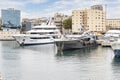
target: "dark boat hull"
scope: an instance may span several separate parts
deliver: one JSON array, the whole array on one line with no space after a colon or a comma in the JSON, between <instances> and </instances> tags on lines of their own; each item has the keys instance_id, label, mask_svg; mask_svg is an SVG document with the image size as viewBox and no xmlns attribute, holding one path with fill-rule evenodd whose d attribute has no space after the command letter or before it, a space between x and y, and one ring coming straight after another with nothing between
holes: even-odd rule
<instances>
[{"instance_id":1,"label":"dark boat hull","mask_svg":"<svg viewBox=\"0 0 120 80\"><path fill-rule=\"evenodd\" d=\"M120 49L115 49L114 51L115 57L120 57Z\"/></svg>"},{"instance_id":2,"label":"dark boat hull","mask_svg":"<svg viewBox=\"0 0 120 80\"><path fill-rule=\"evenodd\" d=\"M57 47L60 49L65 50L74 49L78 49L88 47L96 46L97 45L96 41L87 41L73 40L69 40L71 41L66 41L56 42Z\"/></svg>"}]
</instances>

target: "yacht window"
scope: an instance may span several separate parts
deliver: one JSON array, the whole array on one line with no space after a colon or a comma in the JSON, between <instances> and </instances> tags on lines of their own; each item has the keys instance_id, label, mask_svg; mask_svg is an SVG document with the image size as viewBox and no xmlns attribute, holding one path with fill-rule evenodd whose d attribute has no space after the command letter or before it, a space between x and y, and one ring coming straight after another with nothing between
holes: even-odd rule
<instances>
[{"instance_id":1,"label":"yacht window","mask_svg":"<svg viewBox=\"0 0 120 80\"><path fill-rule=\"evenodd\" d=\"M39 30L37 29L46 30L56 30L56 28L34 28L34 30Z\"/></svg>"},{"instance_id":2,"label":"yacht window","mask_svg":"<svg viewBox=\"0 0 120 80\"><path fill-rule=\"evenodd\" d=\"M36 33L29 33L32 34L38 34Z\"/></svg>"},{"instance_id":3,"label":"yacht window","mask_svg":"<svg viewBox=\"0 0 120 80\"><path fill-rule=\"evenodd\" d=\"M29 39L49 39L49 37L32 37Z\"/></svg>"}]
</instances>

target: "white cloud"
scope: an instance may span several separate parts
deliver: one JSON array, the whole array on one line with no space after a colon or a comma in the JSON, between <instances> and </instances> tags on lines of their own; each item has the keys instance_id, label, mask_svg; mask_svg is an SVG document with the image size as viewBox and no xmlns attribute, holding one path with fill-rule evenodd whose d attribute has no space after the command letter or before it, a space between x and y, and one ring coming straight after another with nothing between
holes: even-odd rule
<instances>
[{"instance_id":1,"label":"white cloud","mask_svg":"<svg viewBox=\"0 0 120 80\"><path fill-rule=\"evenodd\" d=\"M110 7L112 8L107 8L107 18L120 18L120 7Z\"/></svg>"},{"instance_id":2,"label":"white cloud","mask_svg":"<svg viewBox=\"0 0 120 80\"><path fill-rule=\"evenodd\" d=\"M22 19L23 18L30 17L30 14L26 12L21 12Z\"/></svg>"},{"instance_id":3,"label":"white cloud","mask_svg":"<svg viewBox=\"0 0 120 80\"><path fill-rule=\"evenodd\" d=\"M29 5L29 3L39 4L46 3L46 5L48 0L0 0L0 9L11 8L13 8L21 10L22 14L22 17L26 17L31 18L38 17L51 16L55 15L53 14L57 12L62 12L62 13L70 15L72 11L72 10L76 9L89 8L90 8L91 5L99 4L103 5L104 8L106 3L107 5L108 10L107 8L108 19L110 17L119 17L120 19L120 13L119 9L120 10L119 6L120 2L120 0L114 0L116 1L112 0L114 1L110 0L112 1L108 0L56 0L56 1L51 4L53 5L47 5L50 6L42 10L37 11L39 12L34 12L31 10L30 9L26 10L25 9L26 4Z\"/></svg>"},{"instance_id":4,"label":"white cloud","mask_svg":"<svg viewBox=\"0 0 120 80\"><path fill-rule=\"evenodd\" d=\"M24 6L24 3L20 2L13 1L3 0L5 1L1 1L0 4L0 9L11 8L21 8L19 7Z\"/></svg>"},{"instance_id":5,"label":"white cloud","mask_svg":"<svg viewBox=\"0 0 120 80\"><path fill-rule=\"evenodd\" d=\"M72 11L72 10L76 9L89 8L90 8L91 5L95 5L98 4L103 5L103 7L104 9L106 4L108 8L109 7L110 8L106 11L109 12L107 14L108 18L120 18L120 14L119 16L120 12L120 8L119 3L120 5L120 0L113 1L103 0L60 0L56 2L51 6L55 8L50 8L55 10L52 11L57 12L61 12L66 14L70 14Z\"/></svg>"},{"instance_id":6,"label":"white cloud","mask_svg":"<svg viewBox=\"0 0 120 80\"><path fill-rule=\"evenodd\" d=\"M10 8L14 8L21 9L25 6L27 5L25 4L34 3L43 3L49 1L47 0L0 0L0 9Z\"/></svg>"},{"instance_id":7,"label":"white cloud","mask_svg":"<svg viewBox=\"0 0 120 80\"><path fill-rule=\"evenodd\" d=\"M47 0L29 0L26 2L31 3L43 3L49 1Z\"/></svg>"},{"instance_id":8,"label":"white cloud","mask_svg":"<svg viewBox=\"0 0 120 80\"><path fill-rule=\"evenodd\" d=\"M1 0L0 1L0 9L14 8L20 10L21 10L21 13L22 17L31 17L31 14L30 13L32 12L24 12L27 11L29 10L25 10L23 13L22 9L23 10L26 5L26 4L33 3L35 4L47 2L49 0L3 0L5 1ZM1 14L1 9L0 11L0 16ZM35 15L35 14L36 13L32 14Z\"/></svg>"}]
</instances>

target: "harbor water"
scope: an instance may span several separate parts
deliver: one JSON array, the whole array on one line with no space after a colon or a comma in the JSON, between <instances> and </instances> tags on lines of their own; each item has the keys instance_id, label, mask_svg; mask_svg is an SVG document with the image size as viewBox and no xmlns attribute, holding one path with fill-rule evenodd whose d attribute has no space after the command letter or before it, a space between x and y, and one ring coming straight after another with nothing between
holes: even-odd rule
<instances>
[{"instance_id":1,"label":"harbor water","mask_svg":"<svg viewBox=\"0 0 120 80\"><path fill-rule=\"evenodd\" d=\"M56 47L54 44L50 44L44 45L34 46L20 47L16 42L12 41L1 41L0 44L0 71L4 80L120 80L120 59L114 57L114 54L111 48L109 47L101 47L101 46L75 50L63 51L63 54L57 56Z\"/></svg>"}]
</instances>

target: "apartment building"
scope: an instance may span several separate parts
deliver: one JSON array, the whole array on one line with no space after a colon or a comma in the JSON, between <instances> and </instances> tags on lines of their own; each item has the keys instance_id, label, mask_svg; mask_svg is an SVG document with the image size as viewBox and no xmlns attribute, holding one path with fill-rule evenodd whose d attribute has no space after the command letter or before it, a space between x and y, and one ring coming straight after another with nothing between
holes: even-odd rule
<instances>
[{"instance_id":1,"label":"apartment building","mask_svg":"<svg viewBox=\"0 0 120 80\"><path fill-rule=\"evenodd\" d=\"M84 10L73 10L72 13L72 32L77 33L82 32L83 28L85 29L89 29L87 27L87 9L82 9Z\"/></svg>"},{"instance_id":2,"label":"apartment building","mask_svg":"<svg viewBox=\"0 0 120 80\"><path fill-rule=\"evenodd\" d=\"M56 13L55 12L53 21L56 26L62 33L65 32L67 31L63 28L62 23L65 19L69 18L70 16L65 15L61 13Z\"/></svg>"},{"instance_id":3,"label":"apartment building","mask_svg":"<svg viewBox=\"0 0 120 80\"><path fill-rule=\"evenodd\" d=\"M41 23L46 23L48 19L45 17L41 17L43 18L32 18L34 19L24 18L23 17L22 22L30 22L35 23L39 25L43 24Z\"/></svg>"},{"instance_id":4,"label":"apartment building","mask_svg":"<svg viewBox=\"0 0 120 80\"><path fill-rule=\"evenodd\" d=\"M105 22L105 14L103 10L102 9L101 7L100 9L98 8L99 9L93 8L89 9L85 9L79 10L73 10L72 13L72 32L77 33L82 31L81 27L87 30L89 30L93 32L105 32L106 31Z\"/></svg>"},{"instance_id":5,"label":"apartment building","mask_svg":"<svg viewBox=\"0 0 120 80\"><path fill-rule=\"evenodd\" d=\"M105 13L103 11L99 10L94 10L91 9L87 10L87 26L90 31L97 32L105 32L106 31L105 20L106 20L105 17Z\"/></svg>"},{"instance_id":6,"label":"apartment building","mask_svg":"<svg viewBox=\"0 0 120 80\"><path fill-rule=\"evenodd\" d=\"M55 13L54 16L54 22L57 27L60 28L62 27L62 21L70 17L61 13Z\"/></svg>"},{"instance_id":7,"label":"apartment building","mask_svg":"<svg viewBox=\"0 0 120 80\"><path fill-rule=\"evenodd\" d=\"M103 9L102 5L94 5L90 7L92 8L90 9L99 10L103 10Z\"/></svg>"},{"instance_id":8,"label":"apartment building","mask_svg":"<svg viewBox=\"0 0 120 80\"><path fill-rule=\"evenodd\" d=\"M106 24L107 30L112 30L119 29L120 31L120 19L106 19Z\"/></svg>"}]
</instances>

